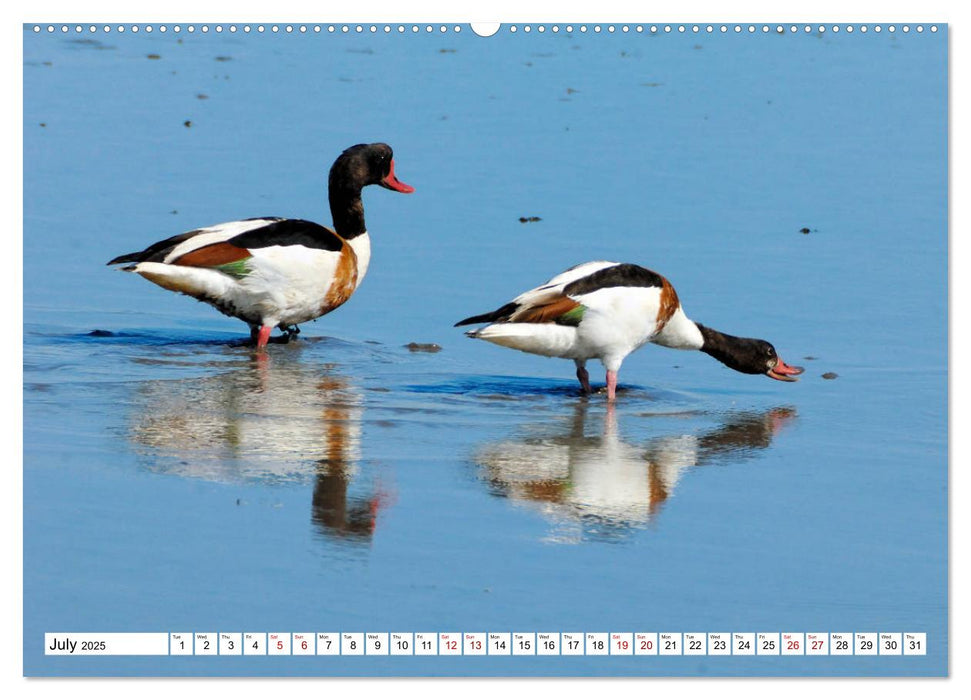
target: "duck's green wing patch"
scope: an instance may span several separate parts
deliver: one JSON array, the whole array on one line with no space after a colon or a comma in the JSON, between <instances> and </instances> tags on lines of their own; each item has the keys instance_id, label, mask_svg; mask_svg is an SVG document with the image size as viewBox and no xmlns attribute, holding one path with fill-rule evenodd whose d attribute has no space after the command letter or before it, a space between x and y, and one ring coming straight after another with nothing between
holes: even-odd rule
<instances>
[{"instance_id":1,"label":"duck's green wing patch","mask_svg":"<svg viewBox=\"0 0 971 700\"><path fill-rule=\"evenodd\" d=\"M216 266L216 269L228 275L237 279L243 278L249 274L251 270L249 265L250 257Z\"/></svg>"},{"instance_id":2,"label":"duck's green wing patch","mask_svg":"<svg viewBox=\"0 0 971 700\"><path fill-rule=\"evenodd\" d=\"M575 327L579 325L587 308L581 304L558 316L554 321L558 325L574 326Z\"/></svg>"}]
</instances>

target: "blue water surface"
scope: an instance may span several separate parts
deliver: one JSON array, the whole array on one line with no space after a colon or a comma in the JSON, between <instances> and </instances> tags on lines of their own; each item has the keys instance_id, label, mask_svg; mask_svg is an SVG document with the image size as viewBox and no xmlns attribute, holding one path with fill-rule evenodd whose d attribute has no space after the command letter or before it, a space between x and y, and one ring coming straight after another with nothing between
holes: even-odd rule
<instances>
[{"instance_id":1,"label":"blue water surface","mask_svg":"<svg viewBox=\"0 0 971 700\"><path fill-rule=\"evenodd\" d=\"M28 675L945 675L948 670L947 543L947 31L932 33L700 33L601 32L397 33L24 33L24 672ZM106 260L182 231L237 218L279 214L330 223L325 176L335 156L351 144L381 140L394 146L398 177L417 189L410 197L371 187L363 195L374 254L367 279L349 303L261 357L242 345L245 324L105 265ZM44 632L253 631L927 632L927 656L621 657L45 657ZM808 368L797 385L733 373L704 355L649 347L626 360L616 409L578 395L572 363L526 355L464 338L454 321L493 308L575 263L597 258L635 262L669 277L690 317L726 332L769 339L786 361ZM409 342L439 344L441 352L411 352Z\"/></svg>"}]
</instances>

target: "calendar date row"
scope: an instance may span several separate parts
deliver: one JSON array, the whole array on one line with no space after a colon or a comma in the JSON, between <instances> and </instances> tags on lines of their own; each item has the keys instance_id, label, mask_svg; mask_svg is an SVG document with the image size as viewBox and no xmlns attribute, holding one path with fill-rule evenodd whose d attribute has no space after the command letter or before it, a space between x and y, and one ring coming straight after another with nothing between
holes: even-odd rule
<instances>
[{"instance_id":1,"label":"calendar date row","mask_svg":"<svg viewBox=\"0 0 971 700\"><path fill-rule=\"evenodd\" d=\"M834 656L926 656L927 633L871 632L509 632L165 632L159 633L46 633L45 638L45 655L296 656L603 656Z\"/></svg>"}]
</instances>

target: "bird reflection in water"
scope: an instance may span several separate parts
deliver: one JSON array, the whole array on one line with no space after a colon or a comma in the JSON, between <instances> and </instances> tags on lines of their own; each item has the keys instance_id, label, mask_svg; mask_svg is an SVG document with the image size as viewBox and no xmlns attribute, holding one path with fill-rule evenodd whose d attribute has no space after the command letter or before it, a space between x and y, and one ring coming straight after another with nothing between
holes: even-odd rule
<instances>
[{"instance_id":1,"label":"bird reflection in water","mask_svg":"<svg viewBox=\"0 0 971 700\"><path fill-rule=\"evenodd\" d=\"M281 483L314 479L310 519L323 534L361 543L369 542L374 533L379 509L389 499L372 480L360 477L363 394L331 366L310 365L284 358L256 356L229 372L192 379L146 381L136 392L130 437L150 460L150 469L181 476L224 482L254 482Z\"/></svg>"},{"instance_id":2,"label":"bird reflection in water","mask_svg":"<svg viewBox=\"0 0 971 700\"><path fill-rule=\"evenodd\" d=\"M743 461L769 446L777 433L797 416L794 408L778 407L763 411L744 411L727 414L718 427L698 434L672 434L651 438L644 446L626 443L619 433L615 408L608 406L598 435L587 435L586 427L601 426L600 421L588 417L589 401L577 401L567 430L545 431L529 437L497 443L481 449L474 458L481 475L496 495L513 499L538 510L557 524L558 532L551 538L562 542L594 538L617 539L634 528L647 526L657 515L688 468Z\"/></svg>"},{"instance_id":3,"label":"bird reflection in water","mask_svg":"<svg viewBox=\"0 0 971 700\"><path fill-rule=\"evenodd\" d=\"M376 491L365 498L349 496L349 486L356 472L359 458L361 404L359 395L354 403L343 400L331 402L322 412L327 438L327 448L322 458L317 461L312 504L312 519L322 532L369 541L376 527L378 510L387 497ZM343 378L332 376L322 381L319 389L331 395L346 395L348 384ZM357 414L351 419L353 410Z\"/></svg>"}]
</instances>

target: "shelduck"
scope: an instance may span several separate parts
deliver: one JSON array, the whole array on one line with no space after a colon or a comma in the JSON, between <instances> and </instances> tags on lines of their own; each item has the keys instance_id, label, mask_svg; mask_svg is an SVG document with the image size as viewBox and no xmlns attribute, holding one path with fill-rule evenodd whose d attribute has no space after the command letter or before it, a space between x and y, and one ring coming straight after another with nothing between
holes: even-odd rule
<instances>
[{"instance_id":1,"label":"shelduck","mask_svg":"<svg viewBox=\"0 0 971 700\"><path fill-rule=\"evenodd\" d=\"M468 331L466 335L529 353L574 360L578 379L585 394L591 391L586 361L599 358L606 370L608 401L614 401L619 368L627 355L649 342L671 348L703 351L736 371L749 374L764 374L776 380L793 381L804 369L785 364L771 344L763 340L731 336L694 322L685 315L673 286L660 274L633 264L595 260L575 266L491 312L462 319L455 326L488 323L485 327Z\"/></svg>"},{"instance_id":2,"label":"shelduck","mask_svg":"<svg viewBox=\"0 0 971 700\"><path fill-rule=\"evenodd\" d=\"M364 278L370 261L370 241L365 224L361 188L375 184L404 194L415 190L396 178L392 148L385 143L358 144L345 150L334 163L329 174L329 202L334 224L334 230L309 221L275 217L264 217L228 222L186 232L158 242L141 251L115 257L108 265L127 263L123 270L137 273L165 289L186 294L211 305L224 314L241 319L251 327L251 337L260 351L266 347L274 326L282 329L284 343L299 333L298 324L326 315L347 301Z\"/></svg>"}]
</instances>

